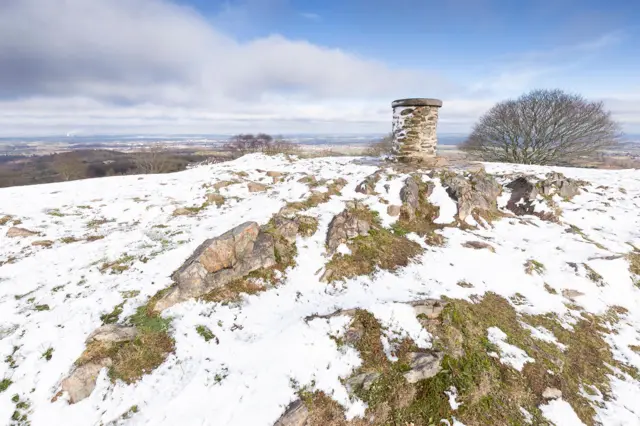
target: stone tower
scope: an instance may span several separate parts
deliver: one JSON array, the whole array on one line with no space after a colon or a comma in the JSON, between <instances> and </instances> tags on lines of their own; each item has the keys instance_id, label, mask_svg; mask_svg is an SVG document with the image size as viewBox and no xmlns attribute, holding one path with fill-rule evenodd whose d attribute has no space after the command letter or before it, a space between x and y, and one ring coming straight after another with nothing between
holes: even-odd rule
<instances>
[{"instance_id":1,"label":"stone tower","mask_svg":"<svg viewBox=\"0 0 640 426\"><path fill-rule=\"evenodd\" d=\"M438 109L442 106L442 101L437 99L417 98L396 100L392 103L393 113L393 122L392 126L393 138L393 154L399 161L408 162L429 162L434 161L436 157Z\"/></svg>"}]
</instances>

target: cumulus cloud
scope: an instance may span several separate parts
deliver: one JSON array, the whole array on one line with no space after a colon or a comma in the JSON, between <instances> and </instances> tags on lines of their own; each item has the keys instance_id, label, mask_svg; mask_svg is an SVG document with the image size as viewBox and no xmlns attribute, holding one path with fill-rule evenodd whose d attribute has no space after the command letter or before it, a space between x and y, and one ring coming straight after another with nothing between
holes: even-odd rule
<instances>
[{"instance_id":1,"label":"cumulus cloud","mask_svg":"<svg viewBox=\"0 0 640 426\"><path fill-rule=\"evenodd\" d=\"M73 106L86 103L98 106L101 117L118 116L118 111L138 112L143 118L150 109L171 118L182 108L224 117L234 112L241 121L246 117L286 119L346 119L334 111L362 110L362 99L367 99L369 105L386 106L392 98L411 94L446 90L452 85L437 75L421 71L391 69L382 63L358 57L349 53L275 35L241 43L218 31L193 9L161 0L8 0L0 3L0 98L4 99L0 107L6 120L11 107L23 112L21 121L26 125L30 116L42 120L37 114L60 116L61 120L78 111L78 120L86 119L86 108ZM11 126L17 127L16 116Z\"/></svg>"},{"instance_id":2,"label":"cumulus cloud","mask_svg":"<svg viewBox=\"0 0 640 426\"><path fill-rule=\"evenodd\" d=\"M67 133L71 128L93 133L230 133L242 131L299 132L382 132L390 130L390 101L401 97L424 96L445 98L445 107L441 112L441 128L445 131L467 131L474 119L509 90L516 92L555 70L532 65L518 68L503 67L458 85L437 72L393 68L384 63L341 50L274 35L240 42L219 29L219 16L210 21L191 8L165 0L0 0L0 135ZM617 41L613 35L579 46L575 51L594 51Z\"/></svg>"}]
</instances>

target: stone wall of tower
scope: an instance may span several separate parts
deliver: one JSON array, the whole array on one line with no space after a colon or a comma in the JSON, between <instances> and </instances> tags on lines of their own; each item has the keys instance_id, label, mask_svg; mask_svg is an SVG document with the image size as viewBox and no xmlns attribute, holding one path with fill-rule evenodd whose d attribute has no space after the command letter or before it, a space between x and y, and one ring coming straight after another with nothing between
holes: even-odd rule
<instances>
[{"instance_id":1,"label":"stone wall of tower","mask_svg":"<svg viewBox=\"0 0 640 426\"><path fill-rule=\"evenodd\" d=\"M407 99L397 100L392 103L393 113L393 122L392 126L393 138L393 153L398 160L410 162L433 158L436 156L438 111L442 104L440 100L419 98L420 99Z\"/></svg>"}]
</instances>

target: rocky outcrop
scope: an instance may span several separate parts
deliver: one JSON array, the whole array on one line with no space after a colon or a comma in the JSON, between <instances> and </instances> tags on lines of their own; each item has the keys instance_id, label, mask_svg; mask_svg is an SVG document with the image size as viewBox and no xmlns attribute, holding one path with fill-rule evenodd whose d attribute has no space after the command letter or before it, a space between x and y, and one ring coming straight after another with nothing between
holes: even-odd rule
<instances>
[{"instance_id":1,"label":"rocky outcrop","mask_svg":"<svg viewBox=\"0 0 640 426\"><path fill-rule=\"evenodd\" d=\"M302 400L298 399L289 405L286 410L284 414L275 422L274 426L308 426L309 411L308 409Z\"/></svg>"},{"instance_id":2,"label":"rocky outcrop","mask_svg":"<svg viewBox=\"0 0 640 426\"><path fill-rule=\"evenodd\" d=\"M389 205L387 208L387 214L390 216L395 217L400 215L401 211L401 206L395 205Z\"/></svg>"},{"instance_id":3,"label":"rocky outcrop","mask_svg":"<svg viewBox=\"0 0 640 426\"><path fill-rule=\"evenodd\" d=\"M401 213L406 219L410 221L415 219L415 213L419 205L420 196L419 191L419 187L417 183L413 177L408 177L405 181L405 183L400 192L400 197L403 204L401 209Z\"/></svg>"},{"instance_id":4,"label":"rocky outcrop","mask_svg":"<svg viewBox=\"0 0 640 426\"><path fill-rule=\"evenodd\" d=\"M429 319L435 319L439 318L447 303L439 299L427 299L411 302L409 303L414 309L416 316L423 316Z\"/></svg>"},{"instance_id":5,"label":"rocky outcrop","mask_svg":"<svg viewBox=\"0 0 640 426\"><path fill-rule=\"evenodd\" d=\"M446 173L441 176L442 183L450 197L457 202L457 219L463 223L469 215L476 214L482 217L489 217L498 213L497 202L497 198L501 193L502 189L501 185L497 183L493 177L483 172L471 174L468 178L452 173Z\"/></svg>"},{"instance_id":6,"label":"rocky outcrop","mask_svg":"<svg viewBox=\"0 0 640 426\"><path fill-rule=\"evenodd\" d=\"M275 253L275 241L272 235L260 229L259 225L254 222L246 222L215 238L207 240L200 245L189 259L171 276L177 284L155 304L154 311L161 311L179 302L195 297L201 296L215 288L222 286L257 269L271 267L276 264Z\"/></svg>"},{"instance_id":7,"label":"rocky outcrop","mask_svg":"<svg viewBox=\"0 0 640 426\"><path fill-rule=\"evenodd\" d=\"M259 269L274 267L278 260L290 255L292 251L292 247L303 221L300 217L292 218L276 215L270 223L261 227L256 222L246 222L217 237L204 241L178 270L171 276L176 284L154 304L153 310L157 312L191 298L199 297Z\"/></svg>"},{"instance_id":8,"label":"rocky outcrop","mask_svg":"<svg viewBox=\"0 0 640 426\"><path fill-rule=\"evenodd\" d=\"M358 203L351 203L345 210L334 217L329 225L326 242L328 254L333 255L340 244L345 243L349 240L358 236L367 236L371 228L371 224L357 212L364 207Z\"/></svg>"},{"instance_id":9,"label":"rocky outcrop","mask_svg":"<svg viewBox=\"0 0 640 426\"><path fill-rule=\"evenodd\" d=\"M356 375L346 380L345 384L348 392L352 394L356 391L362 389L368 391L376 380L381 376L381 373L373 371L375 372L364 372Z\"/></svg>"},{"instance_id":10,"label":"rocky outcrop","mask_svg":"<svg viewBox=\"0 0 640 426\"><path fill-rule=\"evenodd\" d=\"M62 391L68 393L69 397L69 402L73 404L86 398L92 393L95 388L98 375L103 368L112 366L112 360L109 358L104 358L96 362L91 362L80 366L75 369L68 378L64 379L61 384Z\"/></svg>"},{"instance_id":11,"label":"rocky outcrop","mask_svg":"<svg viewBox=\"0 0 640 426\"><path fill-rule=\"evenodd\" d=\"M16 227L12 227L7 230L6 236L11 238L22 237L27 237L39 235L39 233L23 228Z\"/></svg>"},{"instance_id":12,"label":"rocky outcrop","mask_svg":"<svg viewBox=\"0 0 640 426\"><path fill-rule=\"evenodd\" d=\"M547 204L553 204L549 197L556 191L555 184L550 182L558 182L556 178L535 183L530 178L520 176L505 186L511 190L511 196L507 204L506 208L518 216L529 215L533 215L547 221L558 221L555 206L551 205L552 211L548 209L540 209L536 210L536 206L540 203L536 203L536 199L539 199L539 195L543 195L548 199ZM559 181L563 188L563 194L572 194L574 189L577 190L576 184L563 181Z\"/></svg>"},{"instance_id":13,"label":"rocky outcrop","mask_svg":"<svg viewBox=\"0 0 640 426\"><path fill-rule=\"evenodd\" d=\"M372 195L376 194L375 187L377 183L381 177L381 171L376 171L376 172L366 177L365 180L360 183L356 186L355 191L367 195Z\"/></svg>"},{"instance_id":14,"label":"rocky outcrop","mask_svg":"<svg viewBox=\"0 0 640 426\"><path fill-rule=\"evenodd\" d=\"M541 193L545 196L549 196L556 193L561 197L568 199L572 198L580 193L580 186L587 184L581 181L568 178L560 173L554 172L548 174L546 178L538 184Z\"/></svg>"},{"instance_id":15,"label":"rocky outcrop","mask_svg":"<svg viewBox=\"0 0 640 426\"><path fill-rule=\"evenodd\" d=\"M100 327L92 332L87 339L85 343L89 344L93 342L112 343L121 343L134 340L138 333L135 327L127 327L114 324L109 324Z\"/></svg>"},{"instance_id":16,"label":"rocky outcrop","mask_svg":"<svg viewBox=\"0 0 640 426\"><path fill-rule=\"evenodd\" d=\"M443 358L443 354L439 352L414 352L409 354L409 364L410 370L403 374L408 383L417 383L418 381L433 377L441 371L441 362Z\"/></svg>"},{"instance_id":17,"label":"rocky outcrop","mask_svg":"<svg viewBox=\"0 0 640 426\"><path fill-rule=\"evenodd\" d=\"M88 397L92 392L96 385L97 378L102 368L109 367L113 364L112 359L107 356L103 356L80 365L75 368L67 378L62 381L61 385L62 391L68 393L70 403L76 403ZM113 345L133 341L138 335L136 328L112 324L102 326L92 332L86 340L88 346L85 352L96 353L92 348L109 348Z\"/></svg>"},{"instance_id":18,"label":"rocky outcrop","mask_svg":"<svg viewBox=\"0 0 640 426\"><path fill-rule=\"evenodd\" d=\"M261 192L265 191L267 190L267 186L263 184L255 182L250 182L246 185L250 193Z\"/></svg>"}]
</instances>

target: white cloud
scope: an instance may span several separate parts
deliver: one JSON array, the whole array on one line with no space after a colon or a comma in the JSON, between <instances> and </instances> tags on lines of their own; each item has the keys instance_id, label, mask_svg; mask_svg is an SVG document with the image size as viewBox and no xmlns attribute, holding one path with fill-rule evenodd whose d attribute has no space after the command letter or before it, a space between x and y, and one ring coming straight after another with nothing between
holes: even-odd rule
<instances>
[{"instance_id":1,"label":"white cloud","mask_svg":"<svg viewBox=\"0 0 640 426\"><path fill-rule=\"evenodd\" d=\"M322 17L318 14L309 12L304 12L299 15L306 19L313 21L321 21Z\"/></svg>"},{"instance_id":2,"label":"white cloud","mask_svg":"<svg viewBox=\"0 0 640 426\"><path fill-rule=\"evenodd\" d=\"M567 63L548 65L548 55L524 55L525 61L498 65L490 71L456 85L444 75L423 70L395 69L383 63L350 53L276 35L240 42L227 35L193 9L162 0L0 0L0 135L65 133L79 128L85 133L222 133L242 131L297 132L386 132L390 126L390 102L397 98L418 96L439 97L444 99L440 127L443 132L463 132L468 130L475 119L502 97L528 90L547 77L562 71ZM573 52L596 51L618 40L615 34L564 50ZM626 104L618 105L623 117L637 122ZM550 57L560 57L554 50Z\"/></svg>"}]
</instances>

